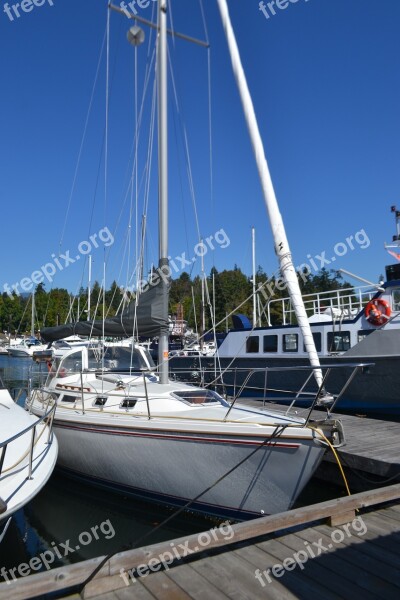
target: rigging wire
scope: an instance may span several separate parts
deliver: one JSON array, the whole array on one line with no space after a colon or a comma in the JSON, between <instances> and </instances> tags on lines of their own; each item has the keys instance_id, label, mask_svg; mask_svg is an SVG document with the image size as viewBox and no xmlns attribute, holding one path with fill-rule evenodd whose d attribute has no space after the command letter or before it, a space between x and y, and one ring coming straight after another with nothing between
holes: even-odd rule
<instances>
[{"instance_id":1,"label":"rigging wire","mask_svg":"<svg viewBox=\"0 0 400 600\"><path fill-rule=\"evenodd\" d=\"M185 153L187 174L188 178L189 188L193 206L198 241L201 242L201 237L196 198L195 189L192 170L190 156L188 139L187 130L182 111L180 107L174 73L173 67L171 61L170 55L168 52L168 58L169 68L171 75L171 79L174 99L179 120L181 124L183 136L183 142Z\"/></svg>"},{"instance_id":2,"label":"rigging wire","mask_svg":"<svg viewBox=\"0 0 400 600\"><path fill-rule=\"evenodd\" d=\"M87 113L85 121L84 129L81 141L74 173L73 180L66 211L63 227L59 244L59 249L61 250L64 238L66 226L69 214L76 183L78 173L80 165L82 154L87 132L90 117L92 110L95 90L97 85L106 38L107 30L105 30L103 38L100 53L97 66Z\"/></svg>"}]
</instances>

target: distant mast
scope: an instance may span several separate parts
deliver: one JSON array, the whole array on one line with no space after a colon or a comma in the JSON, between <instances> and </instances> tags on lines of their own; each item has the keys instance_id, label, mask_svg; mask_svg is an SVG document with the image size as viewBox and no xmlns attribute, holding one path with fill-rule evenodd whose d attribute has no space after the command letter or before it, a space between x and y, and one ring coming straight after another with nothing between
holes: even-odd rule
<instances>
[{"instance_id":1,"label":"distant mast","mask_svg":"<svg viewBox=\"0 0 400 600\"><path fill-rule=\"evenodd\" d=\"M35 321L35 294L36 293L32 292L32 297L31 316L31 336L34 337L35 337L35 327L34 329Z\"/></svg>"},{"instance_id":2,"label":"distant mast","mask_svg":"<svg viewBox=\"0 0 400 600\"><path fill-rule=\"evenodd\" d=\"M229 48L234 73L238 87L252 143L264 195L265 202L271 225L274 239L275 249L279 262L281 274L288 286L289 293L303 338L305 347L308 354L311 366L315 368L314 373L318 386L322 386L323 378L319 360L307 315L303 302L296 272L293 264L289 246L274 190L252 101L243 69L237 44L230 19L228 8L226 0L217 0Z\"/></svg>"},{"instance_id":3,"label":"distant mast","mask_svg":"<svg viewBox=\"0 0 400 600\"><path fill-rule=\"evenodd\" d=\"M399 252L400 246L400 212L395 205L391 205L391 212L394 213L396 224L396 234L392 238L392 244L384 244L385 249L400 262L400 256ZM395 249L398 252L394 252Z\"/></svg>"},{"instance_id":4,"label":"distant mast","mask_svg":"<svg viewBox=\"0 0 400 600\"><path fill-rule=\"evenodd\" d=\"M257 304L256 283L256 266L255 243L255 229L256 228L252 227L252 278L253 300L253 327L257 327Z\"/></svg>"}]
</instances>

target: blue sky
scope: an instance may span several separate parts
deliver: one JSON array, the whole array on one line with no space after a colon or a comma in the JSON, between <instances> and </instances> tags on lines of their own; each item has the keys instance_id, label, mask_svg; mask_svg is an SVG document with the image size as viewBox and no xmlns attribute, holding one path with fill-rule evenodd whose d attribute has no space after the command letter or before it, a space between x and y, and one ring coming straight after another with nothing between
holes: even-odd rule
<instances>
[{"instance_id":1,"label":"blue sky","mask_svg":"<svg viewBox=\"0 0 400 600\"><path fill-rule=\"evenodd\" d=\"M382 245L395 233L390 206L400 202L400 3L396 0L315 0L292 2L267 18L259 9L259 0L229 0L231 15L255 107L276 192L296 266L322 255L336 262L324 266L347 269L375 281L392 260ZM134 50L125 41L130 22L124 15L111 14L110 60L112 85L110 93L107 200L104 190L105 56L101 56L99 74L68 217L66 213L106 25L106 0L51 0L11 21L3 10L5 3L1 0L0 19L0 194L2 225L0 288L29 276L60 253L76 257L78 244L106 227L116 235L108 254L107 282L115 278L124 285L128 268L124 256L128 223L129 201L125 204L134 126ZM180 121L186 124L201 235L208 237L223 228L230 240L229 247L206 253L205 262L207 271L214 263L219 271L237 264L249 275L251 268L251 226L256 226L257 260L269 274L277 269L269 223L215 0L203 0L211 49L213 160L213 199L210 193L208 121L207 50L179 40L170 41L170 55L178 91L181 114L178 118L173 103L170 112L170 256L193 257L197 236L184 156ZM172 13L175 29L204 40L205 36L198 0L172 0ZM150 187L146 265L157 258L157 189L155 172ZM75 290L82 282L86 286L87 268L83 257L54 276L54 286ZM139 152L139 179L144 173L151 99L150 91L146 98ZM146 28L146 43L137 50L139 91L141 98L149 32ZM102 279L103 250L93 250L93 278ZM152 19L152 4L138 13L145 18ZM199 273L200 260L193 262L193 273Z\"/></svg>"}]
</instances>

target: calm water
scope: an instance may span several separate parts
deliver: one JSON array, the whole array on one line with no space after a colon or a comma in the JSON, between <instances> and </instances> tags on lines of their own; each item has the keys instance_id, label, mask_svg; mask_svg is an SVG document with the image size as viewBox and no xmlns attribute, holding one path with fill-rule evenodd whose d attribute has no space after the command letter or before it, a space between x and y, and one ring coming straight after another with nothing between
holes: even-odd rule
<instances>
[{"instance_id":1,"label":"calm water","mask_svg":"<svg viewBox=\"0 0 400 600\"><path fill-rule=\"evenodd\" d=\"M172 514L173 510L132 499L87 486L64 477L56 470L43 490L24 508L15 515L3 541L0 545L0 570L2 566L8 570L50 549L61 548L61 558L54 552L54 562L50 567L56 567L68 562L76 562L132 547L145 534L150 534L143 544L150 544L206 530L215 525L216 521L188 513L179 516L162 528L151 534L152 529L167 517ZM0 375L7 386L11 389L26 387L29 375L36 381L38 377L37 369L31 373L31 359L0 356ZM342 490L312 481L299 499L298 505L305 505L343 495ZM65 549L61 545L70 539L74 551L65 556ZM77 540L82 533L87 533L83 536L84 542L77 550ZM91 532L91 528L97 527L97 539ZM23 404L24 400L22 396L19 403ZM92 541L86 544L91 536Z\"/></svg>"}]
</instances>

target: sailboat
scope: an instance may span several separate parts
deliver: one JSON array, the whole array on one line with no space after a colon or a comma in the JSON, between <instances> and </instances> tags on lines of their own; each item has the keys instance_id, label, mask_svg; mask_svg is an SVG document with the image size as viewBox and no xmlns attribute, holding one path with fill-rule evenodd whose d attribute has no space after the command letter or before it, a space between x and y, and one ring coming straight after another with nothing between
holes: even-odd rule
<instances>
[{"instance_id":1,"label":"sailboat","mask_svg":"<svg viewBox=\"0 0 400 600\"><path fill-rule=\"evenodd\" d=\"M47 346L41 343L35 336L35 294L33 291L31 298L31 336L23 338L18 344L13 345L9 345L7 348L8 355L14 357L32 357L34 351L41 351L45 350Z\"/></svg>"},{"instance_id":2,"label":"sailboat","mask_svg":"<svg viewBox=\"0 0 400 600\"><path fill-rule=\"evenodd\" d=\"M110 347L99 353L97 349L84 347L72 350L53 362L43 388L32 392L28 402L30 411L41 416L48 406L56 405L54 424L60 448L58 464L67 474L104 487L168 504L188 507L192 510L242 519L286 510L290 508L317 468L328 446L340 446L345 442L341 423L324 413L316 420L276 412L250 409L229 403L215 391L170 380L168 374L168 283L156 274L134 307L130 306L120 316L102 321L76 323L42 330L42 337L49 342L72 334L113 335L132 335L134 326L143 337L159 336L159 364L157 372L146 348L138 345L127 348ZM159 275L168 262L167 205L167 0L158 0L157 70L158 74L160 239ZM285 271L289 273L287 242L276 201L273 212L280 238L277 243ZM318 381L317 403L323 393L323 375L314 357L310 369ZM226 2L218 0L229 40L232 34ZM312 346L312 335L307 344Z\"/></svg>"}]
</instances>

